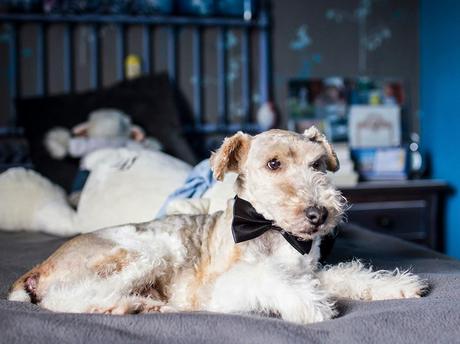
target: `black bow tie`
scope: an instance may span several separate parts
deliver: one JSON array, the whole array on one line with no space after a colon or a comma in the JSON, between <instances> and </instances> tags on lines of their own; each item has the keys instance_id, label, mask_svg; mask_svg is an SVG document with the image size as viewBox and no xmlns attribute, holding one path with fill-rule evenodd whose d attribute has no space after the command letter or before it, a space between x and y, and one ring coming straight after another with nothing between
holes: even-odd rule
<instances>
[{"instance_id":1,"label":"black bow tie","mask_svg":"<svg viewBox=\"0 0 460 344\"><path fill-rule=\"evenodd\" d=\"M265 219L265 217L257 212L253 206L247 201L236 196L235 197L233 211L232 232L235 243L251 240L263 234L269 230L274 230L279 232L291 246L297 250L302 255L307 254L310 252L312 245L312 240L303 240L285 231L281 228L273 224L273 221ZM334 233L323 237L320 245L321 259L325 258L332 248L337 232L335 230Z\"/></svg>"},{"instance_id":2,"label":"black bow tie","mask_svg":"<svg viewBox=\"0 0 460 344\"><path fill-rule=\"evenodd\" d=\"M302 254L307 254L311 251L312 241L310 240L303 240L285 231L281 228L274 225L273 221L265 219L262 215L258 213L252 205L247 201L235 196L233 211L232 232L235 243L237 243L253 239L263 234L269 230L274 230L279 231L289 244Z\"/></svg>"}]
</instances>

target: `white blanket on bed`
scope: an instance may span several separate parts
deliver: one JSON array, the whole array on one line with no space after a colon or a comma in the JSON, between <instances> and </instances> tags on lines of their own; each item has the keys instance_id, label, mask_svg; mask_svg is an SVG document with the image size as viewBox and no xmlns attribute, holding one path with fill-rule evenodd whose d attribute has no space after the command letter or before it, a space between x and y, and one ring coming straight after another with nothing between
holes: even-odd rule
<instances>
[{"instance_id":1,"label":"white blanket on bed","mask_svg":"<svg viewBox=\"0 0 460 344\"><path fill-rule=\"evenodd\" d=\"M67 197L64 191L34 171L19 168L11 169L0 175L0 228L11 231L18 230L41 231L64 236L93 231L100 228L132 222L142 222L151 220L160 208L167 196L182 184L192 167L186 163L163 153L144 150L114 149L104 149L90 154L83 162L83 167L92 171L82 192L77 212L67 203Z\"/></svg>"}]
</instances>

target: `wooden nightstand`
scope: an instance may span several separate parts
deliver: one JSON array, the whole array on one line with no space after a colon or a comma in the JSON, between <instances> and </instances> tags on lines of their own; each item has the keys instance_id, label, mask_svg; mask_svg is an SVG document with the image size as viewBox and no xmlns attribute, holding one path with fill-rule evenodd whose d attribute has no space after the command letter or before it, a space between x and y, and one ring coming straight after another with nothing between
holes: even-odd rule
<instances>
[{"instance_id":1,"label":"wooden nightstand","mask_svg":"<svg viewBox=\"0 0 460 344\"><path fill-rule=\"evenodd\" d=\"M444 198L451 190L446 182L433 180L414 180L412 181L384 182L363 182L354 187L348 187L340 189L351 205L351 209L347 212L348 222L357 224L372 230L392 235L427 246L438 251L443 251L444 222Z\"/></svg>"}]
</instances>

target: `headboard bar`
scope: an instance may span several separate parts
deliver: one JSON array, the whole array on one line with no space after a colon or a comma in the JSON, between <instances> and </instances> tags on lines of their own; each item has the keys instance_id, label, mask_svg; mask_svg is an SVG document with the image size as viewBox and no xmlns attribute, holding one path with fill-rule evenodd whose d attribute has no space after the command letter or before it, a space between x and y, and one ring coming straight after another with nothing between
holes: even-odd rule
<instances>
[{"instance_id":1,"label":"headboard bar","mask_svg":"<svg viewBox=\"0 0 460 344\"><path fill-rule=\"evenodd\" d=\"M65 23L86 24L90 23L109 24L118 24L137 25L148 24L153 25L196 26L209 26L220 27L224 26L231 27L254 27L265 28L268 23L261 19L246 20L237 18L205 17L165 16L155 16L110 15L88 14L74 15L48 14L44 15L40 14L0 14L0 22L17 22L28 23L33 22L38 23L42 22L51 23ZM261 13L265 11L261 10Z\"/></svg>"},{"instance_id":2,"label":"headboard bar","mask_svg":"<svg viewBox=\"0 0 460 344\"><path fill-rule=\"evenodd\" d=\"M178 45L178 31L179 29L175 26L171 26L168 30L168 72L171 82L176 85L179 83L178 76L179 76L178 63L179 46Z\"/></svg>"},{"instance_id":3,"label":"headboard bar","mask_svg":"<svg viewBox=\"0 0 460 344\"><path fill-rule=\"evenodd\" d=\"M18 53L20 50L20 31L17 24L13 23L14 24L9 25L10 34L9 51L9 56L10 66L8 76L9 84L8 82L9 92L9 96L11 100L15 98L20 96L21 89L20 88L20 83L21 73ZM15 125L15 109L14 102L10 101L9 105L10 109L9 116L7 120L8 125Z\"/></svg>"},{"instance_id":4,"label":"headboard bar","mask_svg":"<svg viewBox=\"0 0 460 344\"><path fill-rule=\"evenodd\" d=\"M203 72L203 57L202 53L203 49L203 31L201 27L196 27L193 31L193 73L194 77L193 80L194 116L195 125L202 125L204 122L204 95Z\"/></svg>"},{"instance_id":5,"label":"headboard bar","mask_svg":"<svg viewBox=\"0 0 460 344\"><path fill-rule=\"evenodd\" d=\"M152 27L146 24L142 25L142 33L141 31L142 39L142 59L143 65L142 63L143 73L145 74L149 74L153 68L151 68L152 60Z\"/></svg>"},{"instance_id":6,"label":"headboard bar","mask_svg":"<svg viewBox=\"0 0 460 344\"><path fill-rule=\"evenodd\" d=\"M48 56L48 34L48 25L45 23L39 23L37 29L37 43L36 52L37 64L36 89L37 95L46 96L48 93L48 63L49 65Z\"/></svg>"},{"instance_id":7,"label":"headboard bar","mask_svg":"<svg viewBox=\"0 0 460 344\"><path fill-rule=\"evenodd\" d=\"M242 89L241 87L242 95L242 104L244 117L246 123L250 123L252 118L251 117L251 100L252 90L251 86L252 82L251 73L251 69L250 67L252 63L251 48L251 33L250 28L244 28L242 37L241 48L242 83Z\"/></svg>"},{"instance_id":8,"label":"headboard bar","mask_svg":"<svg viewBox=\"0 0 460 344\"><path fill-rule=\"evenodd\" d=\"M227 77L228 72L227 69L227 27L221 27L218 34L217 38L217 42L218 76L218 124L224 125L228 124L228 100Z\"/></svg>"},{"instance_id":9,"label":"headboard bar","mask_svg":"<svg viewBox=\"0 0 460 344\"><path fill-rule=\"evenodd\" d=\"M74 24L69 24L64 26L63 36L64 70L64 92L71 93L69 92L74 92L75 88L74 65Z\"/></svg>"},{"instance_id":10,"label":"headboard bar","mask_svg":"<svg viewBox=\"0 0 460 344\"><path fill-rule=\"evenodd\" d=\"M100 31L100 26L98 23L91 25L90 29L91 31L91 45L90 52L91 56L90 60L91 72L90 76L91 78L91 84L92 88L98 88L102 87L103 82L102 67L102 58L101 37L99 33Z\"/></svg>"},{"instance_id":11,"label":"headboard bar","mask_svg":"<svg viewBox=\"0 0 460 344\"><path fill-rule=\"evenodd\" d=\"M121 80L125 79L125 58L127 55L127 48L126 46L128 31L124 24L115 25L116 45L116 76L117 80Z\"/></svg>"},{"instance_id":12,"label":"headboard bar","mask_svg":"<svg viewBox=\"0 0 460 344\"><path fill-rule=\"evenodd\" d=\"M262 26L266 28L266 29L260 31L259 40L259 50L261 54L259 65L259 82L261 103L267 102L273 99L272 97L271 80L272 76L271 53L271 47L270 32L271 28L269 25L270 19L270 15L268 10L261 12L260 17L260 21ZM267 52L264 54L261 52Z\"/></svg>"}]
</instances>

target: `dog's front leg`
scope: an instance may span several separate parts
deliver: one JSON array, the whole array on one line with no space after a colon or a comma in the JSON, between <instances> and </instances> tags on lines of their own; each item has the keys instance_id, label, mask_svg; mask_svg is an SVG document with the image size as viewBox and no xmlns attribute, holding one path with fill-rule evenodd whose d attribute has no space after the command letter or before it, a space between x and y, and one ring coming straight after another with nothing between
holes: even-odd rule
<instances>
[{"instance_id":1,"label":"dog's front leg","mask_svg":"<svg viewBox=\"0 0 460 344\"><path fill-rule=\"evenodd\" d=\"M406 271L401 271L397 269L390 271L383 270L375 271L370 267L366 267L359 261L355 260L353 261L332 266L327 266L318 272L318 277L323 288L336 297L341 298L347 298L357 300L382 300L391 299L414 298L421 296L428 286L426 282L416 275Z\"/></svg>"},{"instance_id":2,"label":"dog's front leg","mask_svg":"<svg viewBox=\"0 0 460 344\"><path fill-rule=\"evenodd\" d=\"M305 324L330 319L336 314L331 301L327 293L319 288L319 281L306 274L296 275L270 265L262 263L256 264L240 263L224 274L216 281L208 308L211 311L231 313L252 312L277 314L285 320Z\"/></svg>"}]
</instances>

